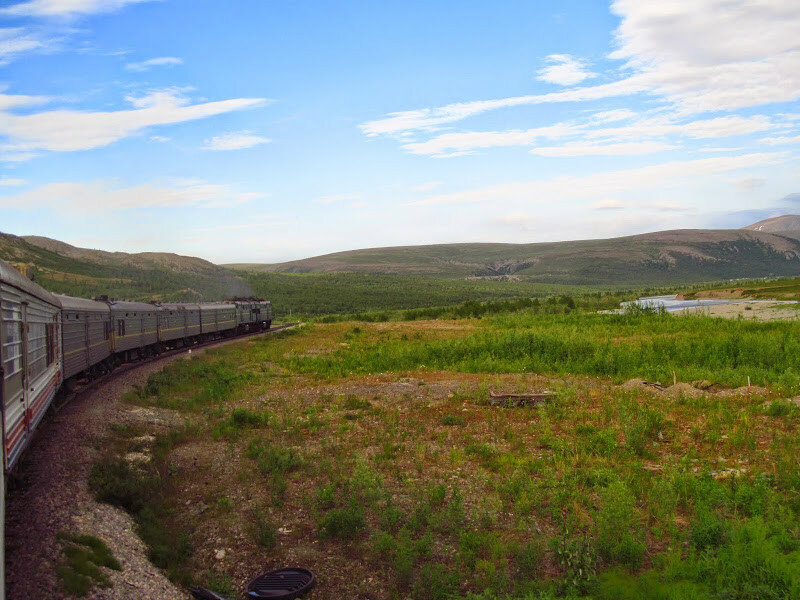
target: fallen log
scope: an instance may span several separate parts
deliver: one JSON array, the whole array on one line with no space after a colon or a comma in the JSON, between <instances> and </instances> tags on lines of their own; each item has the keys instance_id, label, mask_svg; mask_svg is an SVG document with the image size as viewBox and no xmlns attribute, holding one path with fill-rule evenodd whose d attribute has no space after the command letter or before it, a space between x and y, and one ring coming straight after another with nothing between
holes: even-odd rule
<instances>
[{"instance_id":1,"label":"fallen log","mask_svg":"<svg viewBox=\"0 0 800 600\"><path fill-rule=\"evenodd\" d=\"M555 397L555 392L547 391L541 392L518 394L506 394L490 392L490 401L492 405L508 407L521 406L528 406L537 404Z\"/></svg>"}]
</instances>

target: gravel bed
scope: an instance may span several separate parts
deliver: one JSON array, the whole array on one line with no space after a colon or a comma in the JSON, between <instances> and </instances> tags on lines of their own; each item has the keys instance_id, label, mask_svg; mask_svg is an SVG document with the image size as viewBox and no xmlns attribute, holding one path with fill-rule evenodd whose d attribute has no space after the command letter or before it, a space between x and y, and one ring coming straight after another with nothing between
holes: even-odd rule
<instances>
[{"instance_id":1,"label":"gravel bed","mask_svg":"<svg viewBox=\"0 0 800 600\"><path fill-rule=\"evenodd\" d=\"M98 454L97 448L111 423L161 420L167 426L174 417L167 410L161 415L124 405L119 399L136 384L143 384L149 375L173 361L183 359L185 353L153 360L127 371L77 396L57 413L52 412L39 428L31 446L26 451L16 474L9 482L6 503L6 560L7 598L16 600L64 599L65 594L54 571L60 557L61 546L56 536L59 531L94 535L105 541L122 566L121 572L106 570L111 582L110 587L93 589L86 597L95 600L183 600L191 597L177 588L148 560L146 546L137 536L132 518L121 509L96 502L87 485L89 471ZM241 340L234 338L209 347L216 347Z\"/></svg>"}]
</instances>

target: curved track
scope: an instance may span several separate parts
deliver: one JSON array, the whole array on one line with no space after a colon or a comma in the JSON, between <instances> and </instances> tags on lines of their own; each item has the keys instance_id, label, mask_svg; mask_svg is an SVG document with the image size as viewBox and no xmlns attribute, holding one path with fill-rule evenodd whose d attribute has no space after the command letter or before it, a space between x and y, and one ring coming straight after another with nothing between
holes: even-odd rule
<instances>
[{"instance_id":1,"label":"curved track","mask_svg":"<svg viewBox=\"0 0 800 600\"><path fill-rule=\"evenodd\" d=\"M111 587L94 589L87 598L111 600L133 599L174 600L189 598L148 561L146 548L136 534L134 522L124 511L95 501L87 486L88 474L97 457L109 425L113 423L136 423L130 419L168 418L169 414L134 410L119 402L124 393L188 351L201 351L260 336L268 336L297 325L293 323L271 329L212 341L163 353L147 359L123 365L109 374L82 387L63 399L56 410L50 412L24 456L8 493L6 532L7 597L19 600L65 597L55 573L55 567L60 557L60 545L56 535L61 531L87 533L102 538L122 564L123 571L110 573Z\"/></svg>"}]
</instances>

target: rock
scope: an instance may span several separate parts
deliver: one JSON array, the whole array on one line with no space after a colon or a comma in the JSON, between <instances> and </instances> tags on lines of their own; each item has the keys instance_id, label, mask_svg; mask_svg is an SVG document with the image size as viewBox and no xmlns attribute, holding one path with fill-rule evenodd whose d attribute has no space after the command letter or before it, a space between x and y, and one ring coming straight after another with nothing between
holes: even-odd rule
<instances>
[{"instance_id":1,"label":"rock","mask_svg":"<svg viewBox=\"0 0 800 600\"><path fill-rule=\"evenodd\" d=\"M226 551L223 549L218 549L216 550L215 551L215 556L216 560L222 560L224 559L226 555Z\"/></svg>"}]
</instances>

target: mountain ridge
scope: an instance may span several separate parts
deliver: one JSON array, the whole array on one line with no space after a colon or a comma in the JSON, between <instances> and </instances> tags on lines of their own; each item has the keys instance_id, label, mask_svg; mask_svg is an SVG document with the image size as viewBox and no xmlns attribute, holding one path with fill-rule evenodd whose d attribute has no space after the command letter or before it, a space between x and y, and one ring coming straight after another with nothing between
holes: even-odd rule
<instances>
[{"instance_id":1,"label":"mountain ridge","mask_svg":"<svg viewBox=\"0 0 800 600\"><path fill-rule=\"evenodd\" d=\"M694 281L746 277L800 275L800 241L792 236L747 229L717 230L683 229L656 232L615 238L522 244L470 243L385 247L345 251L276 264L228 264L229 268L266 273L350 273L434 275L456 277L524 277L535 281L584 284L595 279L598 283L609 284L637 281L657 282L661 276L666 281Z\"/></svg>"}]
</instances>

